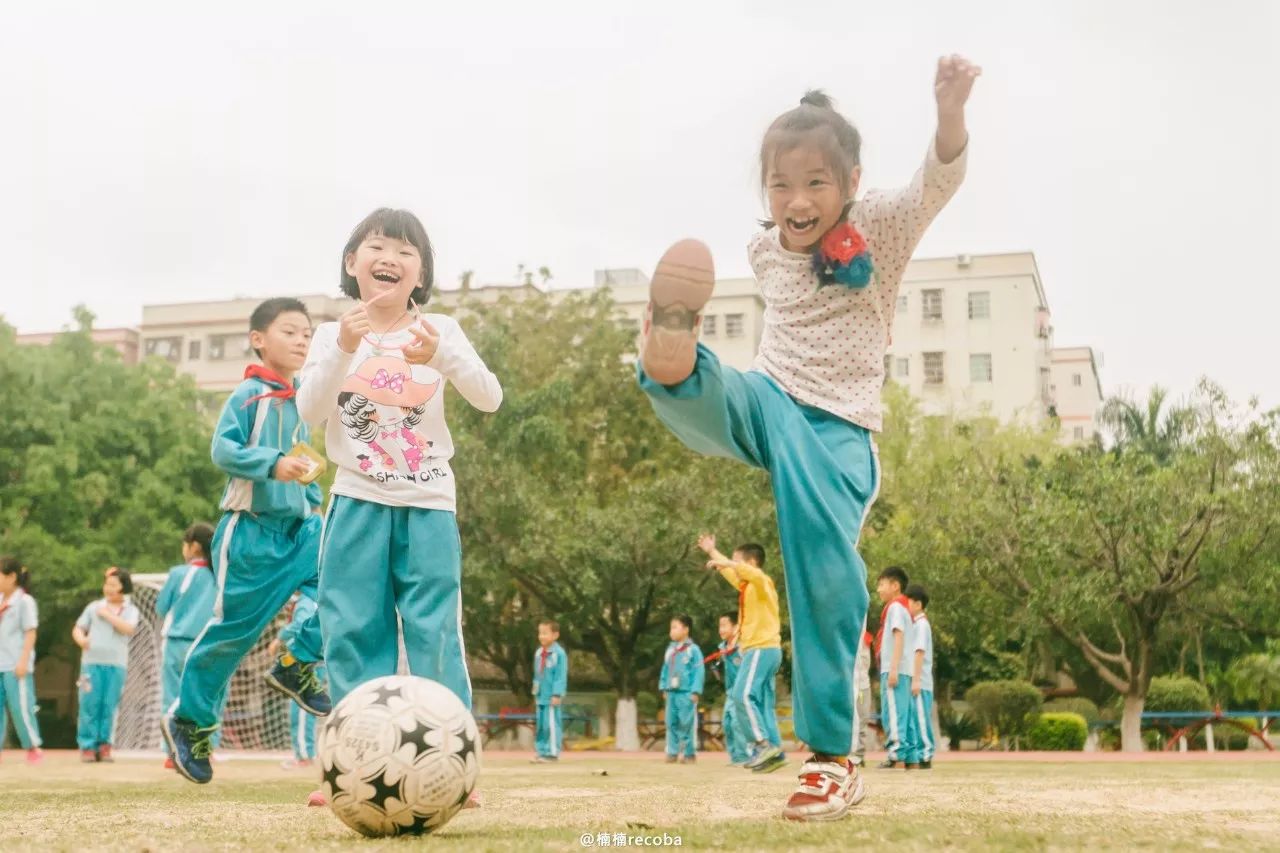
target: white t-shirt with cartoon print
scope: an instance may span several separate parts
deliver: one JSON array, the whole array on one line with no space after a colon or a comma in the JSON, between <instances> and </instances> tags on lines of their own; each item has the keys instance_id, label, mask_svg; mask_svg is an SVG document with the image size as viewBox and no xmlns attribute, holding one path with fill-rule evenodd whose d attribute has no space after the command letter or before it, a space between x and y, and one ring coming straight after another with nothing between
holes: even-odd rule
<instances>
[{"instance_id":1,"label":"white t-shirt with cartoon print","mask_svg":"<svg viewBox=\"0 0 1280 853\"><path fill-rule=\"evenodd\" d=\"M338 322L323 323L315 329L306 363L301 371L297 405L302 418L314 428L326 422L326 452L338 469L330 493L387 505L456 511L456 489L450 461L455 450L445 421L444 392L447 381L472 405L485 412L496 411L502 400L502 388L469 342L458 322L447 315L422 315L441 335L438 351L428 365L408 365L399 348L417 341L408 329L383 336L366 336L354 354L344 352L338 345Z\"/></svg>"}]
</instances>

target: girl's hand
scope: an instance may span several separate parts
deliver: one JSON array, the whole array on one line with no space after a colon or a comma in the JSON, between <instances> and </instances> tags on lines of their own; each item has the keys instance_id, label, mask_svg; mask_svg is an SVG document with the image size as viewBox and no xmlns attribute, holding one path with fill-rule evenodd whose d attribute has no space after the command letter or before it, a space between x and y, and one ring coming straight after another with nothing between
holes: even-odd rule
<instances>
[{"instance_id":1,"label":"girl's hand","mask_svg":"<svg viewBox=\"0 0 1280 853\"><path fill-rule=\"evenodd\" d=\"M339 333L338 342L340 349L347 353L352 354L356 352L362 339L372 331L368 313L368 307L377 304L395 291L385 291L367 302L359 301L339 318Z\"/></svg>"},{"instance_id":2,"label":"girl's hand","mask_svg":"<svg viewBox=\"0 0 1280 853\"><path fill-rule=\"evenodd\" d=\"M83 650L88 650L90 645L88 638L87 637L82 640L77 638L74 638L79 646Z\"/></svg>"},{"instance_id":3,"label":"girl's hand","mask_svg":"<svg viewBox=\"0 0 1280 853\"><path fill-rule=\"evenodd\" d=\"M14 671L14 675L18 680L25 678L28 673L28 665L26 661L21 661L16 664Z\"/></svg>"},{"instance_id":4,"label":"girl's hand","mask_svg":"<svg viewBox=\"0 0 1280 853\"><path fill-rule=\"evenodd\" d=\"M935 81L935 95L940 115L954 115L962 113L976 79L982 73L980 67L971 63L963 57L954 55L939 59Z\"/></svg>"},{"instance_id":5,"label":"girl's hand","mask_svg":"<svg viewBox=\"0 0 1280 853\"><path fill-rule=\"evenodd\" d=\"M418 340L414 343L406 345L401 348L404 359L407 363L417 365L424 365L431 361L437 353L441 338L440 332L424 318L420 318L418 325L412 326L408 329Z\"/></svg>"}]
</instances>

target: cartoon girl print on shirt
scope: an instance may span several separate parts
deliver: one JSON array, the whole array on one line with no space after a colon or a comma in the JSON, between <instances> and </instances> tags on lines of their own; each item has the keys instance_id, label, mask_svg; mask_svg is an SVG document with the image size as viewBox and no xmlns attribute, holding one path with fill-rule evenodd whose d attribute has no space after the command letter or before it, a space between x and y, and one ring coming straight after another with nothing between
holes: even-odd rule
<instances>
[{"instance_id":1,"label":"cartoon girl print on shirt","mask_svg":"<svg viewBox=\"0 0 1280 853\"><path fill-rule=\"evenodd\" d=\"M429 385L413 379L411 369L402 359L384 356L367 358L345 381L338 396L341 421L351 438L368 446L369 454L357 454L362 472L371 473L377 464L387 471L397 470L398 463L393 451L397 451L410 472L416 473L433 443L415 429L423 419L427 404L440 389L441 379Z\"/></svg>"}]
</instances>

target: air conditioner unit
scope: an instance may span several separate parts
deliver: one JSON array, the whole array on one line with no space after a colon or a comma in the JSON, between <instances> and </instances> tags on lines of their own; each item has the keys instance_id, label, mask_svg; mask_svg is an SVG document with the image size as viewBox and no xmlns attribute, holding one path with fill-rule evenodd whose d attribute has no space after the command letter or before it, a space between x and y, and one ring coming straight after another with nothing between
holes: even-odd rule
<instances>
[{"instance_id":1,"label":"air conditioner unit","mask_svg":"<svg viewBox=\"0 0 1280 853\"><path fill-rule=\"evenodd\" d=\"M972 262L972 256L968 254L961 254L957 256L957 266L960 268L967 268L971 266Z\"/></svg>"}]
</instances>

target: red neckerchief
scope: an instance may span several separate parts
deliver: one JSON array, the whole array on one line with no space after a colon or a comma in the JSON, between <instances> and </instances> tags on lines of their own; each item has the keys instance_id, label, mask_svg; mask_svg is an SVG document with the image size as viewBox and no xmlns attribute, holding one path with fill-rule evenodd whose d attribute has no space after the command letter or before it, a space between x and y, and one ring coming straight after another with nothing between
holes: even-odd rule
<instances>
[{"instance_id":1,"label":"red neckerchief","mask_svg":"<svg viewBox=\"0 0 1280 853\"><path fill-rule=\"evenodd\" d=\"M718 659L723 658L728 659L736 650L736 644L731 643L723 649L720 649L708 656L704 656L701 662L705 665L713 662Z\"/></svg>"},{"instance_id":2,"label":"red neckerchief","mask_svg":"<svg viewBox=\"0 0 1280 853\"><path fill-rule=\"evenodd\" d=\"M278 389L251 397L241 406L244 408L263 398L271 398L288 399L296 396L296 389L294 384L267 367L257 364L251 364L246 367L244 374L244 379L256 378L268 384L278 386Z\"/></svg>"},{"instance_id":3,"label":"red neckerchief","mask_svg":"<svg viewBox=\"0 0 1280 853\"><path fill-rule=\"evenodd\" d=\"M202 558L197 558L189 561L189 565L199 568L209 568L210 565L209 561Z\"/></svg>"},{"instance_id":4,"label":"red neckerchief","mask_svg":"<svg viewBox=\"0 0 1280 853\"><path fill-rule=\"evenodd\" d=\"M676 645L676 646L670 653L668 657L668 663L670 664L674 662L676 656L680 653L686 650L689 646L689 641L686 640Z\"/></svg>"},{"instance_id":5,"label":"red neckerchief","mask_svg":"<svg viewBox=\"0 0 1280 853\"><path fill-rule=\"evenodd\" d=\"M886 603L883 609L877 633L874 642L874 652L879 655L883 640L883 636L887 621L887 615L891 606L895 603L901 604L906 610L908 607L908 600L905 595L900 595Z\"/></svg>"},{"instance_id":6,"label":"red neckerchief","mask_svg":"<svg viewBox=\"0 0 1280 853\"><path fill-rule=\"evenodd\" d=\"M4 604L0 606L0 618L3 618L4 614L10 609L13 604L23 592L22 587L15 587L15 589L10 595L6 597Z\"/></svg>"},{"instance_id":7,"label":"red neckerchief","mask_svg":"<svg viewBox=\"0 0 1280 853\"><path fill-rule=\"evenodd\" d=\"M539 669L540 674L545 671L550 650L547 646L541 649L541 655Z\"/></svg>"}]
</instances>

